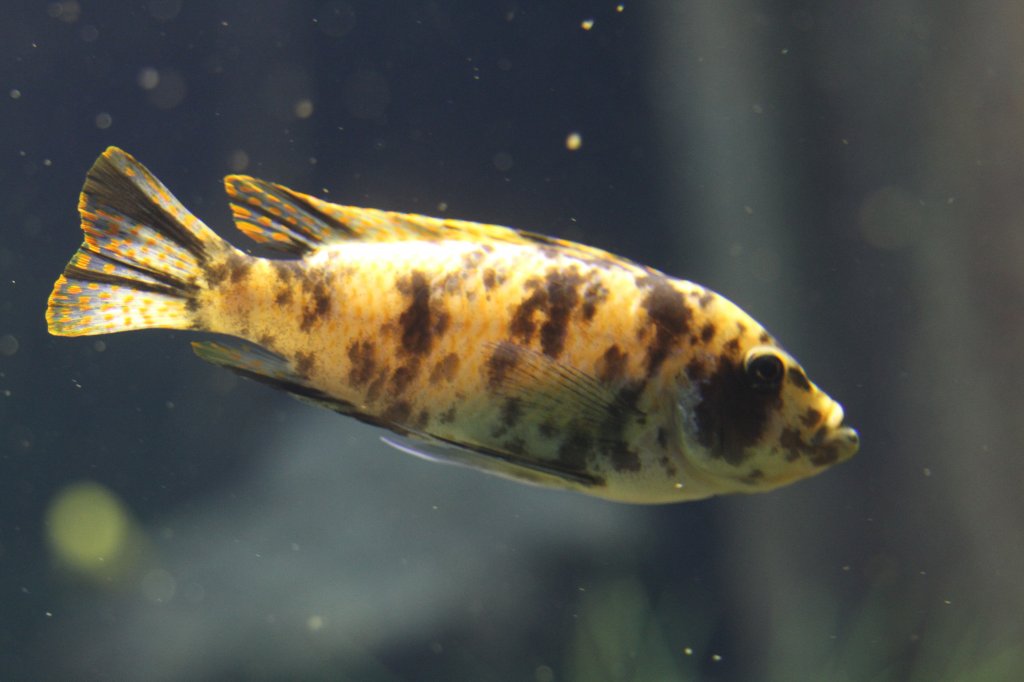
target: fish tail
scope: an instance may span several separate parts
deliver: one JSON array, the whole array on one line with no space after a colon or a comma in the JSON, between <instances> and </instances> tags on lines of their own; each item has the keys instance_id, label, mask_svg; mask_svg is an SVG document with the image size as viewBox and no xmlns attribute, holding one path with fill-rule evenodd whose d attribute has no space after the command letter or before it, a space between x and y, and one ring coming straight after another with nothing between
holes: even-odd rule
<instances>
[{"instance_id":1,"label":"fish tail","mask_svg":"<svg viewBox=\"0 0 1024 682\"><path fill-rule=\"evenodd\" d=\"M198 295L206 286L205 265L222 258L233 248L195 217L147 169L122 150L111 146L98 158L87 174L79 204L84 241L56 282L48 302L46 318L50 334L61 336L91 335L150 328L188 329L197 326Z\"/></svg>"}]
</instances>

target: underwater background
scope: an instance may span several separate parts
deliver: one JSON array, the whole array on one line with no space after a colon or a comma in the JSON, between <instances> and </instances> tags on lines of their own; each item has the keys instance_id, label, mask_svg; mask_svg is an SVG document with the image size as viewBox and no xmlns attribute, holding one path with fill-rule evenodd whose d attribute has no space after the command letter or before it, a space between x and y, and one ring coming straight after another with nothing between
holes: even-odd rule
<instances>
[{"instance_id":1,"label":"underwater background","mask_svg":"<svg viewBox=\"0 0 1024 682\"><path fill-rule=\"evenodd\" d=\"M690 680L1017 680L1024 676L1024 15L1021 3L655 0L645 2L144 0L113 2L6 2L0 29L0 612L0 680L516 680L547 682ZM161 331L78 339L50 338L42 315L52 284L81 240L76 208L84 173L100 151L114 143L140 158L197 216L238 245L220 180L239 171L344 203L511 225L599 246L710 287L761 321L844 408L863 439L859 455L822 475L775 492L659 507L635 507L540 489L407 457L379 443L380 431L308 406L195 359L185 333Z\"/></svg>"}]
</instances>

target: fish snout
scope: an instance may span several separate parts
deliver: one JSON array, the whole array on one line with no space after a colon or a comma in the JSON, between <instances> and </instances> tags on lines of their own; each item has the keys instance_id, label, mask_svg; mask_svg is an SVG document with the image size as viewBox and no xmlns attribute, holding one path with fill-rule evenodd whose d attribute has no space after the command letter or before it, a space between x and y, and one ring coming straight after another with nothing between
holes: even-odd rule
<instances>
[{"instance_id":1,"label":"fish snout","mask_svg":"<svg viewBox=\"0 0 1024 682\"><path fill-rule=\"evenodd\" d=\"M838 402L832 401L831 407L823 420L824 431L823 446L834 451L836 455L835 461L844 461L854 455L859 448L859 436L856 430L847 425L843 425L844 416L844 410Z\"/></svg>"}]
</instances>

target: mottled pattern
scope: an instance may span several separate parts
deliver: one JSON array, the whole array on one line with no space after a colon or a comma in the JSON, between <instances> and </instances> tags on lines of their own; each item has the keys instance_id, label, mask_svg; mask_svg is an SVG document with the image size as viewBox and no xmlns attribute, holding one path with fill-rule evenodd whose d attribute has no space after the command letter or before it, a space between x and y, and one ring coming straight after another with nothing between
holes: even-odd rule
<instances>
[{"instance_id":1,"label":"mottled pattern","mask_svg":"<svg viewBox=\"0 0 1024 682\"><path fill-rule=\"evenodd\" d=\"M187 212L154 177L121 150L110 149L89 173L81 205L86 242L55 285L47 315L51 333L75 335L154 327L206 330L251 341L263 349L217 342L195 344L200 357L339 412L397 432L473 466L518 479L631 502L665 502L768 489L814 474L857 450L856 434L841 425L842 409L817 388L763 328L728 301L702 288L588 246L503 227L335 205L259 179L231 175L225 183L236 222L243 233L291 258L257 259L234 249ZM755 371L747 364L753 353L777 357Z\"/></svg>"}]
</instances>

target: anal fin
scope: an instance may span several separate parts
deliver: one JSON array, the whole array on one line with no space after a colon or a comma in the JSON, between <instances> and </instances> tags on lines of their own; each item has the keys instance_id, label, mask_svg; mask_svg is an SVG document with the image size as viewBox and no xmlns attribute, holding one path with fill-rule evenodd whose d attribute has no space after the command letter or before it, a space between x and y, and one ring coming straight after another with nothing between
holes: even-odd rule
<instances>
[{"instance_id":1,"label":"anal fin","mask_svg":"<svg viewBox=\"0 0 1024 682\"><path fill-rule=\"evenodd\" d=\"M298 373L287 359L262 347L236 341L203 341L191 343L193 350L197 356L206 361L229 369L239 375L271 386L286 391L302 401L346 414L354 414L355 409L350 403L331 397L310 384L307 378Z\"/></svg>"}]
</instances>

